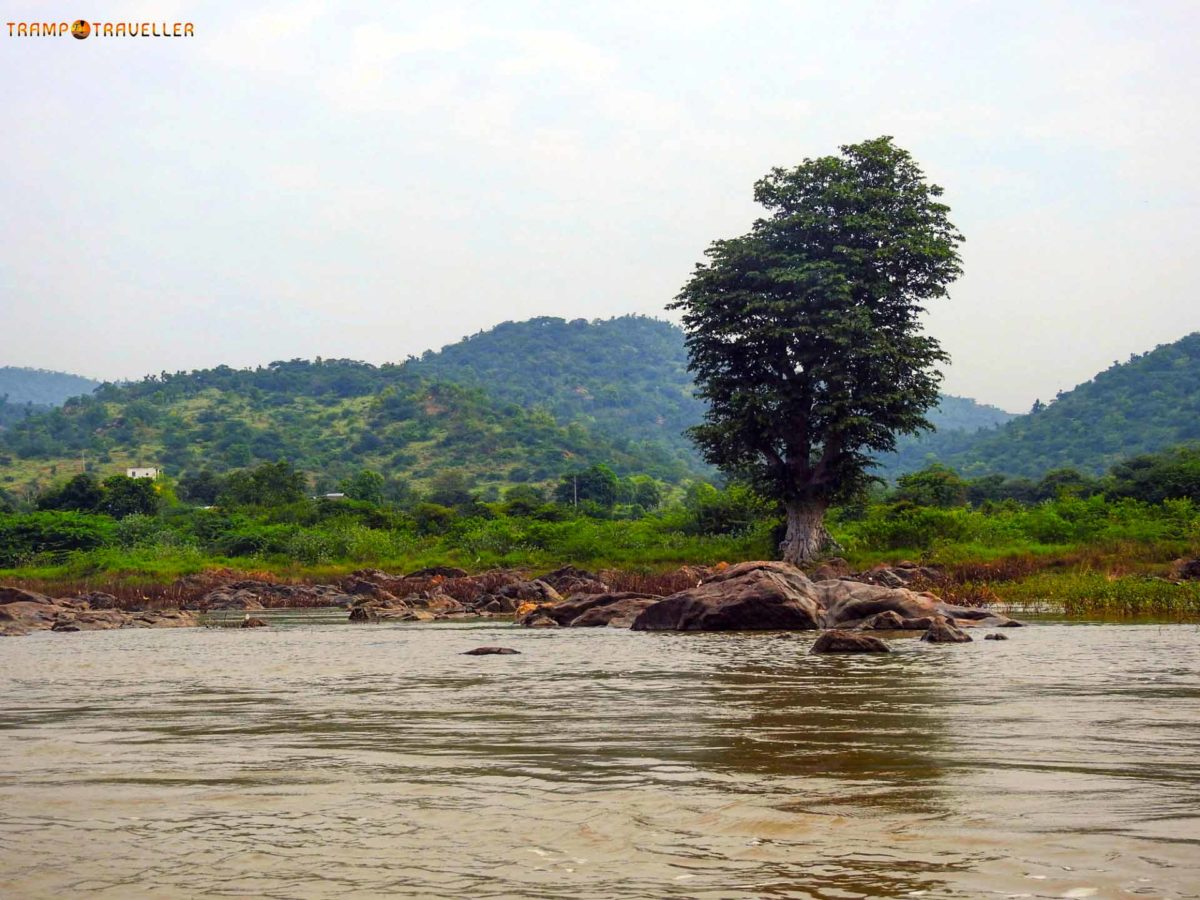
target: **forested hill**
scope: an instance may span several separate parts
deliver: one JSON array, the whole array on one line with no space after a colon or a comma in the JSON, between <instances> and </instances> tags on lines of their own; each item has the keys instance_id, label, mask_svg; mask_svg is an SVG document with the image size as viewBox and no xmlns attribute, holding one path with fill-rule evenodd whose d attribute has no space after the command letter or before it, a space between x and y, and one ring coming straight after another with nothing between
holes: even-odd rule
<instances>
[{"instance_id":1,"label":"forested hill","mask_svg":"<svg viewBox=\"0 0 1200 900\"><path fill-rule=\"evenodd\" d=\"M590 321L543 317L521 322L507 322L407 362L404 367L429 377L481 387L497 398L531 408L544 408L560 420L598 426L602 432L629 440L658 442L680 459L697 466L700 460L683 431L701 420L705 405L695 398L681 329L670 323L642 316L626 316L607 320Z\"/></svg>"},{"instance_id":2,"label":"forested hill","mask_svg":"<svg viewBox=\"0 0 1200 900\"><path fill-rule=\"evenodd\" d=\"M9 404L16 405L33 404L37 406L57 406L70 397L91 393L101 383L81 376L60 372L29 368L2 366L0 370L0 397L6 397Z\"/></svg>"},{"instance_id":3,"label":"forested hill","mask_svg":"<svg viewBox=\"0 0 1200 900\"><path fill-rule=\"evenodd\" d=\"M682 329L670 323L643 316L627 316L608 320L587 321L545 317L522 322L508 322L407 362L405 367L432 377L482 387L494 396L530 407L545 408L560 420L599 426L605 433L631 440L662 444L679 460L694 466L701 462L684 430L701 421L706 405L695 397ZM969 440L978 429L994 427L1013 418L1011 413L961 397L943 396L939 406L930 412L929 419L939 429ZM906 460L916 469L924 459L927 437L905 439L901 455L885 462L889 472Z\"/></svg>"},{"instance_id":4,"label":"forested hill","mask_svg":"<svg viewBox=\"0 0 1200 900\"><path fill-rule=\"evenodd\" d=\"M998 473L1036 477L1053 468L1070 467L1101 473L1118 460L1133 455L1160 450L1171 445L1200 440L1200 331L1111 367L1037 411L1018 417L994 432L981 434L964 446L939 449L938 458L968 474Z\"/></svg>"},{"instance_id":5,"label":"forested hill","mask_svg":"<svg viewBox=\"0 0 1200 900\"><path fill-rule=\"evenodd\" d=\"M689 471L661 449L610 438L600 430L557 422L549 413L495 400L475 388L430 380L399 365L376 366L345 360L293 360L251 370L220 368L153 377L127 385L104 385L92 395L68 400L62 407L25 418L0 431L0 475L25 485L77 470L82 457L104 472L138 464L163 466L173 475L204 470L220 471L285 458L312 476L318 486L332 486L363 468L418 484L449 468L461 468L477 486L554 481L563 473L595 463L606 463L621 473L644 473L675 482Z\"/></svg>"}]
</instances>

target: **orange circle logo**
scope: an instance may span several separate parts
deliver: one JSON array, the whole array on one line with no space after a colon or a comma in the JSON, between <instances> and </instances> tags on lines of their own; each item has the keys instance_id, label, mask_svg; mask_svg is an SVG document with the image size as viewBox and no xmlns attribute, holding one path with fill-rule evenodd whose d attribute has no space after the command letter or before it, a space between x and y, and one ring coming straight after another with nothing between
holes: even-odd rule
<instances>
[{"instance_id":1,"label":"orange circle logo","mask_svg":"<svg viewBox=\"0 0 1200 900\"><path fill-rule=\"evenodd\" d=\"M71 26L71 34L77 39L82 40L87 38L91 32L91 25L86 21L81 19L74 22Z\"/></svg>"}]
</instances>

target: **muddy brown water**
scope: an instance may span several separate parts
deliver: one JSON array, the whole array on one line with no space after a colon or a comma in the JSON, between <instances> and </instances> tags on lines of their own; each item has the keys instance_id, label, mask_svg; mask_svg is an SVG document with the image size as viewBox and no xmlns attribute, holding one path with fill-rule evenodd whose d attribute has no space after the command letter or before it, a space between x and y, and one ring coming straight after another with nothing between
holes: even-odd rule
<instances>
[{"instance_id":1,"label":"muddy brown water","mask_svg":"<svg viewBox=\"0 0 1200 900\"><path fill-rule=\"evenodd\" d=\"M272 629L195 629L34 635L0 642L0 897L493 897L570 898L721 897L1200 897L1200 629L1193 625L1096 625L1047 623L1008 632L1009 641L937 646L901 638L889 657L808 656L812 636L643 634L607 629L531 631L493 622L349 627L337 612L274 613ZM511 646L522 655L466 657L461 652L485 644Z\"/></svg>"}]
</instances>

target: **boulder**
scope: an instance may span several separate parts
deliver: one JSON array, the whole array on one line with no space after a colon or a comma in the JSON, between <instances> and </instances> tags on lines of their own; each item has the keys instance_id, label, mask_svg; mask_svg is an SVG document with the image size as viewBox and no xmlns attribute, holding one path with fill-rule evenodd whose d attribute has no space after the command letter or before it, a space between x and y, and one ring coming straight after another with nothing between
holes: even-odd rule
<instances>
[{"instance_id":1,"label":"boulder","mask_svg":"<svg viewBox=\"0 0 1200 900\"><path fill-rule=\"evenodd\" d=\"M569 627L595 627L604 626L616 628L630 628L639 615L647 608L657 603L662 598L651 596L646 597L631 597L601 606L593 607L569 623Z\"/></svg>"},{"instance_id":2,"label":"boulder","mask_svg":"<svg viewBox=\"0 0 1200 900\"><path fill-rule=\"evenodd\" d=\"M567 596L575 594L599 594L609 592L610 588L600 577L590 572L568 565L541 576L537 580L550 586L563 596Z\"/></svg>"},{"instance_id":3,"label":"boulder","mask_svg":"<svg viewBox=\"0 0 1200 900\"><path fill-rule=\"evenodd\" d=\"M482 646L465 652L461 655L520 655L520 651L507 647L487 646Z\"/></svg>"},{"instance_id":4,"label":"boulder","mask_svg":"<svg viewBox=\"0 0 1200 900\"><path fill-rule=\"evenodd\" d=\"M45 595L13 587L0 587L0 606L16 603L32 603L46 605L54 605L55 601L51 598Z\"/></svg>"},{"instance_id":5,"label":"boulder","mask_svg":"<svg viewBox=\"0 0 1200 900\"><path fill-rule=\"evenodd\" d=\"M1181 558L1172 562L1169 577L1173 580L1179 581L1186 580L1200 580L1200 558L1189 559Z\"/></svg>"},{"instance_id":6,"label":"boulder","mask_svg":"<svg viewBox=\"0 0 1200 900\"><path fill-rule=\"evenodd\" d=\"M563 598L560 593L544 581L539 580L521 581L503 586L494 595L510 599L519 604L525 602L535 602L541 604L556 604L562 602Z\"/></svg>"},{"instance_id":7,"label":"boulder","mask_svg":"<svg viewBox=\"0 0 1200 900\"><path fill-rule=\"evenodd\" d=\"M960 629L955 623L943 616L937 616L925 634L921 636L921 641L932 642L945 642L950 643L973 642L972 637Z\"/></svg>"},{"instance_id":8,"label":"boulder","mask_svg":"<svg viewBox=\"0 0 1200 900\"><path fill-rule=\"evenodd\" d=\"M649 631L795 630L820 628L822 611L809 580L795 567L782 562L759 561L736 564L695 587L672 595L649 606L641 612L632 624L633 630Z\"/></svg>"},{"instance_id":9,"label":"boulder","mask_svg":"<svg viewBox=\"0 0 1200 900\"><path fill-rule=\"evenodd\" d=\"M439 577L448 579L452 578L456 579L468 576L468 572L462 568L443 566L433 566L417 570L404 576L407 579L430 578Z\"/></svg>"},{"instance_id":10,"label":"boulder","mask_svg":"<svg viewBox=\"0 0 1200 900\"><path fill-rule=\"evenodd\" d=\"M815 654L828 653L886 653L891 652L890 647L879 638L856 631L850 631L834 629L823 632L814 643L810 651Z\"/></svg>"},{"instance_id":11,"label":"boulder","mask_svg":"<svg viewBox=\"0 0 1200 900\"><path fill-rule=\"evenodd\" d=\"M1001 641L1008 640L1008 636L1004 634L1000 633L990 633L985 635L984 639L994 641Z\"/></svg>"},{"instance_id":12,"label":"boulder","mask_svg":"<svg viewBox=\"0 0 1200 900\"><path fill-rule=\"evenodd\" d=\"M115 596L104 592L97 591L93 591L78 595L71 599L78 603L83 603L93 610L106 610L118 608L119 602Z\"/></svg>"},{"instance_id":13,"label":"boulder","mask_svg":"<svg viewBox=\"0 0 1200 900\"><path fill-rule=\"evenodd\" d=\"M371 605L354 606L350 611L348 622L352 623L361 624L378 622L380 619L377 608Z\"/></svg>"},{"instance_id":14,"label":"boulder","mask_svg":"<svg viewBox=\"0 0 1200 900\"><path fill-rule=\"evenodd\" d=\"M608 624L609 619L615 616L627 614L634 608L629 603L637 603L643 608L663 598L654 595L630 592L610 592L612 593L574 595L562 603L547 605L539 605L518 618L518 624L527 625L536 617L546 617L552 619L556 624L581 626ZM592 610L602 610L618 606L622 607L619 613L615 608L610 614L601 612L584 622L578 621Z\"/></svg>"},{"instance_id":15,"label":"boulder","mask_svg":"<svg viewBox=\"0 0 1200 900\"><path fill-rule=\"evenodd\" d=\"M698 586L680 591L644 608L632 625L635 630L712 631L721 630L794 630L824 628L895 628L913 630L929 628L937 617L991 625L1007 625L1010 620L990 610L945 604L933 594L844 579L813 582L799 569L784 562L754 561L736 565L713 575Z\"/></svg>"},{"instance_id":16,"label":"boulder","mask_svg":"<svg viewBox=\"0 0 1200 900\"><path fill-rule=\"evenodd\" d=\"M549 617L542 615L531 617L530 621L523 623L530 627L558 627L558 623Z\"/></svg>"}]
</instances>

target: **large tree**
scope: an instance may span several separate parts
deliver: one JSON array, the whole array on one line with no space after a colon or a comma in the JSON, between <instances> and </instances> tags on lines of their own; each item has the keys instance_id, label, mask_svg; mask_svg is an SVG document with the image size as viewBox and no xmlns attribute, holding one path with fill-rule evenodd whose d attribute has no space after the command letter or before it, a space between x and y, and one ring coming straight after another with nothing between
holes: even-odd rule
<instances>
[{"instance_id":1,"label":"large tree","mask_svg":"<svg viewBox=\"0 0 1200 900\"><path fill-rule=\"evenodd\" d=\"M690 431L706 460L783 504L788 528L780 550L785 560L803 564L820 557L831 544L823 519L829 505L848 499L868 484L874 455L894 451L897 435L931 427L923 414L937 402L941 373L936 367L949 359L936 340L922 333L920 318L924 301L942 296L961 270L958 249L963 237L949 221L939 186L928 183L912 157L886 137L842 147L840 155L809 159L793 169L776 168L755 184L755 199L769 211L745 236L714 242L671 308L683 309L690 365L708 407L704 422Z\"/></svg>"}]
</instances>

